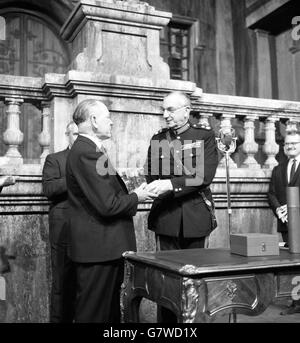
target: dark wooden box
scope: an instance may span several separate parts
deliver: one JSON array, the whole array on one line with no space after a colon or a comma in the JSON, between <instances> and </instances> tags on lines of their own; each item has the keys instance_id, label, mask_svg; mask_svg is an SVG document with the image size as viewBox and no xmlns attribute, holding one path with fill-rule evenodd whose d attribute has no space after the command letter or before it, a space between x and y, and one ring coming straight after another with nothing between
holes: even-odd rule
<instances>
[{"instance_id":1,"label":"dark wooden box","mask_svg":"<svg viewBox=\"0 0 300 343\"><path fill-rule=\"evenodd\" d=\"M243 234L230 234L230 245L231 253L246 256L262 256L275 255L279 255L279 246L278 235L258 233L247 233Z\"/></svg>"}]
</instances>

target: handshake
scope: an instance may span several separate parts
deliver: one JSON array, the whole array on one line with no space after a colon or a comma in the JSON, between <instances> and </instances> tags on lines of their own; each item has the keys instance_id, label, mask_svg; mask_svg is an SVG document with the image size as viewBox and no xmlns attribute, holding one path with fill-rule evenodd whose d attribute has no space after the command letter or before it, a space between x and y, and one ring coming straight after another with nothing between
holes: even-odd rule
<instances>
[{"instance_id":1,"label":"handshake","mask_svg":"<svg viewBox=\"0 0 300 343\"><path fill-rule=\"evenodd\" d=\"M287 209L287 205L283 205L277 208L276 209L276 213L278 217L283 223L288 222L288 216Z\"/></svg>"},{"instance_id":2,"label":"handshake","mask_svg":"<svg viewBox=\"0 0 300 343\"><path fill-rule=\"evenodd\" d=\"M139 203L140 202L149 201L154 199L158 197L160 195L173 190L173 188L172 184L170 180L157 180L150 183L151 184L144 183L142 184L137 188L133 191L137 194Z\"/></svg>"}]
</instances>

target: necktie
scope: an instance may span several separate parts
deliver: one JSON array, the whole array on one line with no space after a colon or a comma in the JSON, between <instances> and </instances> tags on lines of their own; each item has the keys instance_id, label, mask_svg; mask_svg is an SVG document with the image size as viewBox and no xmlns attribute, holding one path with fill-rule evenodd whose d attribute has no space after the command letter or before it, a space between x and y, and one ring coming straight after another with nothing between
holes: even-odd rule
<instances>
[{"instance_id":1,"label":"necktie","mask_svg":"<svg viewBox=\"0 0 300 343\"><path fill-rule=\"evenodd\" d=\"M290 174L290 178L289 183L291 183L295 174L296 168L296 159L294 159L292 165Z\"/></svg>"}]
</instances>

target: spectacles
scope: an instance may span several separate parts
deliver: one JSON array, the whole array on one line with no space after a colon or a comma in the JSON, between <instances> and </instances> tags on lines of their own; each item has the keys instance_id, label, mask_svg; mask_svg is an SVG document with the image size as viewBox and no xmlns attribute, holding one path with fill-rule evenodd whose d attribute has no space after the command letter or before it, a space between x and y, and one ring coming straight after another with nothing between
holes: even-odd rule
<instances>
[{"instance_id":1,"label":"spectacles","mask_svg":"<svg viewBox=\"0 0 300 343\"><path fill-rule=\"evenodd\" d=\"M164 112L169 112L167 113L173 114L175 113L179 110L183 108L184 108L188 107L185 105L183 106L182 106L176 109L170 108L162 108L163 113Z\"/></svg>"},{"instance_id":2,"label":"spectacles","mask_svg":"<svg viewBox=\"0 0 300 343\"><path fill-rule=\"evenodd\" d=\"M289 143L284 143L284 146L290 146L288 145L295 146L297 144L299 144L300 142L287 142Z\"/></svg>"}]
</instances>

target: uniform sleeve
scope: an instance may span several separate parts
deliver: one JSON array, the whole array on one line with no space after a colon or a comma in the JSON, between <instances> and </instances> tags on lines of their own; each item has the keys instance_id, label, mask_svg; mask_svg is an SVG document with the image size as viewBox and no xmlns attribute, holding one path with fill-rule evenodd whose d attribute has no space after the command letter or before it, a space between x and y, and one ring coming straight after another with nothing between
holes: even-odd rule
<instances>
[{"instance_id":1,"label":"uniform sleeve","mask_svg":"<svg viewBox=\"0 0 300 343\"><path fill-rule=\"evenodd\" d=\"M200 180L195 180L195 175L189 176L182 176L171 179L171 184L172 182L175 197L181 197L194 192L198 192L209 186L212 182L215 175L218 164L218 158L217 147L214 132L210 131L204 141L204 177L198 179ZM197 181L197 185L189 185L188 179Z\"/></svg>"},{"instance_id":2,"label":"uniform sleeve","mask_svg":"<svg viewBox=\"0 0 300 343\"><path fill-rule=\"evenodd\" d=\"M148 184L158 179L159 177L159 175L152 174L151 165L151 141L148 148L146 163L145 161L144 168L144 173L146 181ZM155 163L158 163L158 161L155 161Z\"/></svg>"},{"instance_id":3,"label":"uniform sleeve","mask_svg":"<svg viewBox=\"0 0 300 343\"><path fill-rule=\"evenodd\" d=\"M276 216L277 218L276 212L276 208L280 207L281 205L276 195L276 181L277 167L275 167L272 172L271 180L270 181L269 185L268 198L269 204L273 212Z\"/></svg>"},{"instance_id":4,"label":"uniform sleeve","mask_svg":"<svg viewBox=\"0 0 300 343\"><path fill-rule=\"evenodd\" d=\"M101 216L106 217L125 216L123 215L133 216L137 213L138 198L136 193L119 195L116 191L112 179L114 176L109 175L102 167L102 163L98 163L99 157L104 156L102 153L92 152L80 154L77 160L76 166L72 168L72 171L80 188L89 202Z\"/></svg>"},{"instance_id":5,"label":"uniform sleeve","mask_svg":"<svg viewBox=\"0 0 300 343\"><path fill-rule=\"evenodd\" d=\"M67 193L67 189L66 180L65 176L61 176L59 165L57 160L52 156L48 155L45 161L44 168L43 166L42 181L43 191L48 199L52 200L56 197L65 193Z\"/></svg>"}]
</instances>

